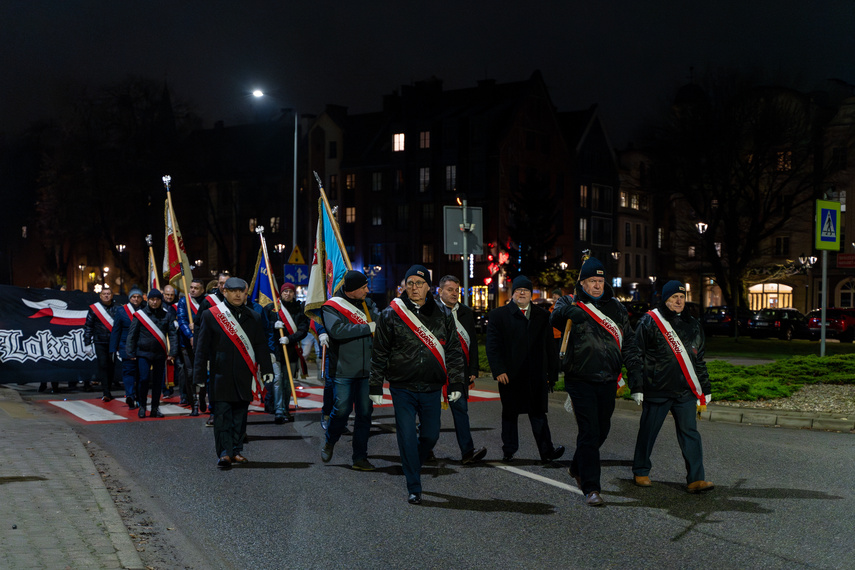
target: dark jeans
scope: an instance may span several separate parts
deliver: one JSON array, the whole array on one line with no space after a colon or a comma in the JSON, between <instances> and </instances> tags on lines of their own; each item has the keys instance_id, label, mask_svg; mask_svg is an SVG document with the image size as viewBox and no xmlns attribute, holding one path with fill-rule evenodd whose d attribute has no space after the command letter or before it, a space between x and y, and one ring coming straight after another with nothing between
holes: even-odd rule
<instances>
[{"instance_id":1,"label":"dark jeans","mask_svg":"<svg viewBox=\"0 0 855 570\"><path fill-rule=\"evenodd\" d=\"M423 393L415 392L406 389L390 388L396 421L396 432L400 456L409 493L422 493L420 474L421 466L438 441L441 421L441 390ZM416 417L418 415L418 428Z\"/></svg>"},{"instance_id":2,"label":"dark jeans","mask_svg":"<svg viewBox=\"0 0 855 570\"><path fill-rule=\"evenodd\" d=\"M139 401L140 407L145 407L149 389L151 387L152 396L151 409L153 411L159 407L161 392L165 375L166 359L149 359L142 357L137 358L139 370L139 380L136 391Z\"/></svg>"},{"instance_id":3,"label":"dark jeans","mask_svg":"<svg viewBox=\"0 0 855 570\"><path fill-rule=\"evenodd\" d=\"M335 402L335 386L334 379L326 375L324 379L325 380L323 393L322 416L330 416L332 412Z\"/></svg>"},{"instance_id":4,"label":"dark jeans","mask_svg":"<svg viewBox=\"0 0 855 570\"><path fill-rule=\"evenodd\" d=\"M637 476L648 476L652 465L650 456L658 434L670 410L674 419L677 437L685 463L687 474L686 483L691 483L704 480L703 455L701 437L697 429L696 404L694 399L682 402L672 399L656 399L652 401L644 400L635 450L633 466L633 473Z\"/></svg>"},{"instance_id":5,"label":"dark jeans","mask_svg":"<svg viewBox=\"0 0 855 570\"><path fill-rule=\"evenodd\" d=\"M101 383L104 396L109 395L111 390L114 379L117 380L117 367L114 362L112 356L109 352L109 345L106 343L94 343L97 365L97 380Z\"/></svg>"},{"instance_id":6,"label":"dark jeans","mask_svg":"<svg viewBox=\"0 0 855 570\"><path fill-rule=\"evenodd\" d=\"M542 460L547 460L555 450L551 439L551 433L548 424L546 413L529 413L528 415L534 437ZM502 411L502 432L503 452L505 456L512 456L519 450L519 441L518 418L520 414Z\"/></svg>"},{"instance_id":7,"label":"dark jeans","mask_svg":"<svg viewBox=\"0 0 855 570\"><path fill-rule=\"evenodd\" d=\"M606 439L610 430L610 422L615 406L616 383L593 383L569 380L566 384L566 389L571 398L578 427L577 446L570 468L581 478L582 490L586 494L595 491L601 491L600 480L601 476L600 455L599 450Z\"/></svg>"},{"instance_id":8,"label":"dark jeans","mask_svg":"<svg viewBox=\"0 0 855 570\"><path fill-rule=\"evenodd\" d=\"M474 443L471 435L470 424L468 413L468 395L462 395L458 400L449 403L449 408L451 409L455 430L457 440L462 456L474 451Z\"/></svg>"},{"instance_id":9,"label":"dark jeans","mask_svg":"<svg viewBox=\"0 0 855 570\"><path fill-rule=\"evenodd\" d=\"M354 462L367 458L367 447L373 410L373 405L369 398L369 378L335 378L334 396L335 401L326 435L327 443L334 445L340 438L346 428L348 417L353 409L356 413L352 441L353 449L352 458Z\"/></svg>"},{"instance_id":10,"label":"dark jeans","mask_svg":"<svg viewBox=\"0 0 855 570\"><path fill-rule=\"evenodd\" d=\"M191 348L182 346L179 350L175 360L175 379L180 389L180 393L185 397L187 404L192 404L195 400L195 389L193 385L193 353Z\"/></svg>"},{"instance_id":11,"label":"dark jeans","mask_svg":"<svg viewBox=\"0 0 855 570\"><path fill-rule=\"evenodd\" d=\"M218 401L212 402L213 408L214 425L213 425L217 457L229 456L231 457L242 452L243 448L244 436L246 430L249 402L243 401L231 402Z\"/></svg>"}]
</instances>

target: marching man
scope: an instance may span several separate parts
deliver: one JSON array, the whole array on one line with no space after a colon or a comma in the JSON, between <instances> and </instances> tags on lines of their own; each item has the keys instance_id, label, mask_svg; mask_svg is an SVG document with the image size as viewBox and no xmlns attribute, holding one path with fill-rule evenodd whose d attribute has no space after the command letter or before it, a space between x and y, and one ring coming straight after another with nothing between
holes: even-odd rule
<instances>
[{"instance_id":1,"label":"marching man","mask_svg":"<svg viewBox=\"0 0 855 570\"><path fill-rule=\"evenodd\" d=\"M111 386L115 374L114 355L109 352L110 339L116 316L121 307L113 301L113 294L111 289L103 288L99 295L100 300L89 307L84 327L84 345L94 345L95 354L98 368L97 373L103 389L102 401L107 402L112 401ZM90 385L87 380L86 385Z\"/></svg>"},{"instance_id":2,"label":"marching man","mask_svg":"<svg viewBox=\"0 0 855 570\"><path fill-rule=\"evenodd\" d=\"M195 340L195 351L194 380L197 385L203 384L210 365L210 397L214 415L214 432L218 469L229 469L233 463L248 463L242 453L249 405L253 398L253 382L260 392L259 367L263 382L273 381L272 363L269 354L265 327L262 316L245 305L247 284L242 278L230 277L225 282L221 291L225 300L211 307L201 315L201 324Z\"/></svg>"},{"instance_id":3,"label":"marching man","mask_svg":"<svg viewBox=\"0 0 855 570\"><path fill-rule=\"evenodd\" d=\"M177 340L172 313L162 307L162 292L153 288L147 295L147 305L135 312L129 328L126 349L128 358L138 363L138 384L137 391L139 407L138 417L144 418L146 414L146 402L150 384L152 395L150 417L159 418L165 417L159 409L161 390L165 376L166 360L173 361L177 350Z\"/></svg>"}]
</instances>

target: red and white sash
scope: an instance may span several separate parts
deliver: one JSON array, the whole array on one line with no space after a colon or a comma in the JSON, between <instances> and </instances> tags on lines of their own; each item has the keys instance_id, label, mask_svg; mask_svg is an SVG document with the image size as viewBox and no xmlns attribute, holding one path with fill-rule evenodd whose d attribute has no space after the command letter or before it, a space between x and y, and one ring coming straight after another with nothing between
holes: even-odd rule
<instances>
[{"instance_id":1,"label":"red and white sash","mask_svg":"<svg viewBox=\"0 0 855 570\"><path fill-rule=\"evenodd\" d=\"M399 297L392 301L391 305L394 311L412 331L425 345L435 357L447 376L444 348L437 337L431 332L405 304Z\"/></svg>"},{"instance_id":2,"label":"red and white sash","mask_svg":"<svg viewBox=\"0 0 855 570\"><path fill-rule=\"evenodd\" d=\"M353 324L368 324L366 314L343 299L339 297L332 297L324 303L324 306L331 306L341 313Z\"/></svg>"},{"instance_id":3,"label":"red and white sash","mask_svg":"<svg viewBox=\"0 0 855 570\"><path fill-rule=\"evenodd\" d=\"M622 332L615 322L599 310L596 306L587 304L581 301L575 303L583 310L598 324L611 334L618 346L619 351L622 347L622 343L623 337ZM622 377L622 373L620 373L617 382L617 389L619 390L626 384Z\"/></svg>"},{"instance_id":4,"label":"red and white sash","mask_svg":"<svg viewBox=\"0 0 855 570\"><path fill-rule=\"evenodd\" d=\"M192 316L195 317L198 312L199 308L199 303L196 299L191 296L187 295L184 299L189 299L188 305L190 308Z\"/></svg>"},{"instance_id":5,"label":"red and white sash","mask_svg":"<svg viewBox=\"0 0 855 570\"><path fill-rule=\"evenodd\" d=\"M296 324L293 318L289 312L284 308L281 305L278 313L280 320L284 323L289 335L292 335L296 333Z\"/></svg>"},{"instance_id":6,"label":"red and white sash","mask_svg":"<svg viewBox=\"0 0 855 570\"><path fill-rule=\"evenodd\" d=\"M94 313L104 325L108 331L112 331L113 326L114 322L113 318L106 309L102 303L98 302L90 306Z\"/></svg>"},{"instance_id":7,"label":"red and white sash","mask_svg":"<svg viewBox=\"0 0 855 570\"><path fill-rule=\"evenodd\" d=\"M458 319L457 311L459 307L458 303L451 311L452 315L454 319L458 335L465 358L465 361L468 366L469 363L469 359L471 338L468 333Z\"/></svg>"},{"instance_id":8,"label":"red and white sash","mask_svg":"<svg viewBox=\"0 0 855 570\"><path fill-rule=\"evenodd\" d=\"M208 294L205 298L208 302L211 307L215 306L221 302L220 299L213 294Z\"/></svg>"},{"instance_id":9,"label":"red and white sash","mask_svg":"<svg viewBox=\"0 0 855 570\"><path fill-rule=\"evenodd\" d=\"M703 391L691 360L682 341L674 330L670 323L662 316L657 308L649 312L649 313L658 327L675 356L675 357L683 372L685 378L691 390L702 405L706 405L706 400Z\"/></svg>"},{"instance_id":10,"label":"red and white sash","mask_svg":"<svg viewBox=\"0 0 855 570\"><path fill-rule=\"evenodd\" d=\"M229 339L235 345L249 369L255 382L261 387L258 378L258 366L253 347L246 333L235 317L226 306L224 302L220 302L210 308L211 313L213 314L217 323Z\"/></svg>"},{"instance_id":11,"label":"red and white sash","mask_svg":"<svg viewBox=\"0 0 855 570\"><path fill-rule=\"evenodd\" d=\"M159 342L163 349L164 353L168 353L167 340L164 332L160 330L148 314L142 310L135 311L135 316L148 330Z\"/></svg>"},{"instance_id":12,"label":"red and white sash","mask_svg":"<svg viewBox=\"0 0 855 570\"><path fill-rule=\"evenodd\" d=\"M138 310L133 307L129 302L128 304L124 305L124 309L130 321L133 319L134 315Z\"/></svg>"}]
</instances>

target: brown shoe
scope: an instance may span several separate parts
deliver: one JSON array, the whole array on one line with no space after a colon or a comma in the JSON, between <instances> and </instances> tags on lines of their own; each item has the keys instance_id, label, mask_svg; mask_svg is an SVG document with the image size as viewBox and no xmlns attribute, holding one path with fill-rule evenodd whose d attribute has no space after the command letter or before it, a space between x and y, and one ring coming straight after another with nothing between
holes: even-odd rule
<instances>
[{"instance_id":1,"label":"brown shoe","mask_svg":"<svg viewBox=\"0 0 855 570\"><path fill-rule=\"evenodd\" d=\"M707 481L697 481L692 483L687 486L687 492L695 494L709 491L714 489L714 483Z\"/></svg>"},{"instance_id":2,"label":"brown shoe","mask_svg":"<svg viewBox=\"0 0 855 570\"><path fill-rule=\"evenodd\" d=\"M231 458L227 456L223 456L218 459L217 463L217 467L221 470L227 470L231 468L232 464Z\"/></svg>"},{"instance_id":3,"label":"brown shoe","mask_svg":"<svg viewBox=\"0 0 855 570\"><path fill-rule=\"evenodd\" d=\"M648 476L634 476L634 482L636 486L643 487L652 487L652 482Z\"/></svg>"},{"instance_id":4,"label":"brown shoe","mask_svg":"<svg viewBox=\"0 0 855 570\"><path fill-rule=\"evenodd\" d=\"M589 506L599 507L604 505L604 502L599 493L599 492L594 491L587 494L586 497L586 504Z\"/></svg>"},{"instance_id":5,"label":"brown shoe","mask_svg":"<svg viewBox=\"0 0 855 570\"><path fill-rule=\"evenodd\" d=\"M249 460L240 454L235 454L232 458L232 463L244 464L249 462Z\"/></svg>"}]
</instances>

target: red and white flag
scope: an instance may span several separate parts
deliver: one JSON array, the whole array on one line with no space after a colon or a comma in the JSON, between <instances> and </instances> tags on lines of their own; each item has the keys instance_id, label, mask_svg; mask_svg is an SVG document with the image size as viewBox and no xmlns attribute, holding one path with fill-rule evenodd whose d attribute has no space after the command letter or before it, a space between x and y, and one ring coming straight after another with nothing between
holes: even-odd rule
<instances>
[{"instance_id":1,"label":"red and white flag","mask_svg":"<svg viewBox=\"0 0 855 570\"><path fill-rule=\"evenodd\" d=\"M173 285L176 289L188 294L190 293L183 290L183 286L181 277L183 273L187 278L188 284L192 279L192 273L190 263L177 221L171 214L168 199L165 205L165 220L166 228L165 245L163 265L163 273L169 284ZM176 238L173 236L177 236L178 247L176 249Z\"/></svg>"},{"instance_id":2,"label":"red and white flag","mask_svg":"<svg viewBox=\"0 0 855 570\"><path fill-rule=\"evenodd\" d=\"M149 289L156 289L160 290L159 278L156 264L152 250L150 249L148 264L149 282Z\"/></svg>"}]
</instances>

